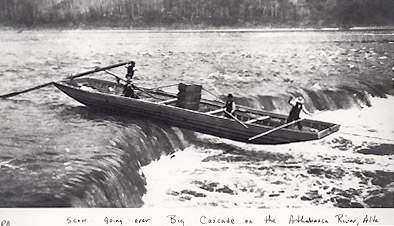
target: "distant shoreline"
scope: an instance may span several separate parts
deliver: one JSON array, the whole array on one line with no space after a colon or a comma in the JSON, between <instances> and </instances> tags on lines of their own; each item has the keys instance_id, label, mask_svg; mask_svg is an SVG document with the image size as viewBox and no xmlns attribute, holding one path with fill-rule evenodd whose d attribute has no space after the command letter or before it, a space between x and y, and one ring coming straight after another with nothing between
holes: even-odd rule
<instances>
[{"instance_id":1,"label":"distant shoreline","mask_svg":"<svg viewBox=\"0 0 394 226\"><path fill-rule=\"evenodd\" d=\"M26 31L109 31L126 32L149 33L183 33L217 33L222 32L229 33L233 33L272 32L332 32L345 31L350 32L354 31L358 32L363 31L394 31L394 26L370 27L362 27L340 28L277 28L273 27L261 28L258 27L254 28L211 28L213 27L205 28L192 28L188 29L182 28L178 29L172 28L155 27L149 28L135 28L113 27L96 27L82 28L48 27L20 28L14 27L0 26L0 31L14 31L20 33Z\"/></svg>"}]
</instances>

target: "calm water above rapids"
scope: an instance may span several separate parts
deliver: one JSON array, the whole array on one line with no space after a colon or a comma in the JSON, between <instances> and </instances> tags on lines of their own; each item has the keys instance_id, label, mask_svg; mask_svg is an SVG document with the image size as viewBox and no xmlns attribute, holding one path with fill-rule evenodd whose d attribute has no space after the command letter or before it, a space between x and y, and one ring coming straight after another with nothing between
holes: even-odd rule
<instances>
[{"instance_id":1,"label":"calm water above rapids","mask_svg":"<svg viewBox=\"0 0 394 226\"><path fill-rule=\"evenodd\" d=\"M154 87L182 82L202 84L205 88L223 97L232 92L238 104L285 113L290 109L286 103L290 94L301 95L306 99L306 107L316 114L315 119L342 124L340 132L318 141L281 145L252 145L226 140L140 119L92 111L51 86L5 100L0 100L0 207L68 206L75 207L220 207L232 208L337 207L393 207L394 173L392 167L394 150L392 114L394 105L392 78L394 31L370 32L362 31L342 32L154 32L102 31L0 31L0 95L28 88L101 66L132 60L136 61L138 70L135 76L136 84L145 87ZM124 77L125 67L111 70ZM113 79L102 72L95 77Z\"/></svg>"}]
</instances>

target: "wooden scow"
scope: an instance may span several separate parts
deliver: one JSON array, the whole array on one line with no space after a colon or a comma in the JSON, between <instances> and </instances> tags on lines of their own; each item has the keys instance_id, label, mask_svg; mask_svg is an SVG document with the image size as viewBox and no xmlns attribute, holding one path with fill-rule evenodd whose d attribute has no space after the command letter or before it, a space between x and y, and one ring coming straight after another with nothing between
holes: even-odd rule
<instances>
[{"instance_id":1,"label":"wooden scow","mask_svg":"<svg viewBox=\"0 0 394 226\"><path fill-rule=\"evenodd\" d=\"M179 101L179 94L171 93L160 90L141 88L135 91L139 98L130 98L122 96L122 90L123 86L115 82L108 81L91 78L79 78L81 79L65 80L58 82L53 82L55 86L68 95L78 101L92 108L103 110L115 111L125 113L129 116L142 118L194 131L242 142L258 144L280 144L320 139L339 130L340 125L315 120L303 119L303 129L299 130L296 126L286 125L287 116L266 111L258 110L239 105L232 118L224 117L223 102L208 100L195 96L190 98L183 96L181 101ZM183 103L190 101L187 105L180 106L183 100ZM87 85L90 89L84 89ZM257 135L261 136L250 139Z\"/></svg>"}]
</instances>

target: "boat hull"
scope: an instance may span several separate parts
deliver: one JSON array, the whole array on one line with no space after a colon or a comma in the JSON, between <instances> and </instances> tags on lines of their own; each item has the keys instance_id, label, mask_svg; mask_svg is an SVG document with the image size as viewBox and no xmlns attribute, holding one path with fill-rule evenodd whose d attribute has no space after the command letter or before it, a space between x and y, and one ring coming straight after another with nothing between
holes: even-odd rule
<instances>
[{"instance_id":1,"label":"boat hull","mask_svg":"<svg viewBox=\"0 0 394 226\"><path fill-rule=\"evenodd\" d=\"M270 130L273 127L251 124L246 128L233 119L226 118L221 116L211 115L197 111L157 103L153 103L149 101L115 95L93 91L91 92L82 90L69 84L61 82L56 82L55 86L72 98L89 107L100 110L121 112L132 117L143 117L155 121L159 121L170 125L203 133L242 142L258 144L281 144L295 142L314 140L319 139L332 133L340 127L332 127L324 133L317 133L294 130L284 129L273 132L265 136L249 141L248 139L253 136Z\"/></svg>"}]
</instances>

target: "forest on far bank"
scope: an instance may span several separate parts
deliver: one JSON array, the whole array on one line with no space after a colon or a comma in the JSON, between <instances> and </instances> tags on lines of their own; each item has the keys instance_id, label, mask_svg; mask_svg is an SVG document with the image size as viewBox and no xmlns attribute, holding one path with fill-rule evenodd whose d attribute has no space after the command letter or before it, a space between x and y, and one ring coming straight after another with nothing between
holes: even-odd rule
<instances>
[{"instance_id":1,"label":"forest on far bank","mask_svg":"<svg viewBox=\"0 0 394 226\"><path fill-rule=\"evenodd\" d=\"M102 27L145 27L195 28L214 27L333 27L347 28L355 26L393 26L393 16L394 0L0 0L0 25L15 27Z\"/></svg>"}]
</instances>

